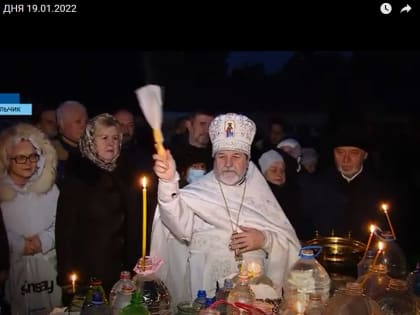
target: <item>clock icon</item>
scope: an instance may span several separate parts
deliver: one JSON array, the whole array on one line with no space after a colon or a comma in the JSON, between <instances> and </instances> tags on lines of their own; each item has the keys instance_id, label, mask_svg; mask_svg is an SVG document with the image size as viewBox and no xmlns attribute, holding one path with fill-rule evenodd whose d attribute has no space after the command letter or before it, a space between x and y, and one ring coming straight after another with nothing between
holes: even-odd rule
<instances>
[{"instance_id":1,"label":"clock icon","mask_svg":"<svg viewBox=\"0 0 420 315\"><path fill-rule=\"evenodd\" d=\"M381 13L386 15L391 13L392 9L392 7L390 3L382 3L380 7L380 9Z\"/></svg>"}]
</instances>

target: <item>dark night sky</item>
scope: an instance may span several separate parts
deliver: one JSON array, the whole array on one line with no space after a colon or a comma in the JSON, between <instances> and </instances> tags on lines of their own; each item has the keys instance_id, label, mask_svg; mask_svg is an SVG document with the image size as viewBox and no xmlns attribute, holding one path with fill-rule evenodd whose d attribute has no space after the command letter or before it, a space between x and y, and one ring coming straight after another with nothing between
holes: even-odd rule
<instances>
[{"instance_id":1,"label":"dark night sky","mask_svg":"<svg viewBox=\"0 0 420 315\"><path fill-rule=\"evenodd\" d=\"M118 49L41 49L23 50L1 49L0 54L0 92L11 93L21 93L24 102L54 106L65 100L72 99L78 100L99 110L106 110L121 106L137 107L138 105L133 91L145 83L144 59L140 50ZM212 66L200 68L201 56L193 52L194 61L190 63L191 52L185 52L187 57L176 67L172 67L172 63L180 60L171 57L172 53L163 52L163 64L158 67L164 75L169 73L173 75L165 82L168 99L176 101L165 104L169 110L189 110L204 98L211 105L217 104L221 107L247 103L252 104L260 100L257 95L255 99L242 93L246 79L233 80L228 90L219 90L215 87L217 93L213 93L213 86L224 80L223 66L215 70ZM367 77L365 81L350 77L359 83L367 82L365 90L379 92L375 96L389 102L391 107L405 97L402 104L414 103L412 90L418 80L413 76L408 77L407 67L413 68L415 62L420 69L417 55L401 52L397 63L390 63L389 56L382 53L362 63L358 68L369 74L384 70L384 75ZM295 52L291 51L231 51L227 56L227 70L229 74L233 69L260 63L264 65L265 73L270 74L281 69ZM328 72L323 65L318 71L322 75L332 75L337 73L336 68ZM268 91L276 96L277 88L269 86ZM328 90L328 96L331 86L322 86L318 91ZM292 94L294 101L299 104L303 102L298 97ZM189 72L184 70L185 60L190 64ZM304 82L297 72L295 82ZM322 83L322 80L311 80L311 84ZM351 52L339 52L347 57L351 56ZM323 96L319 95L320 104L325 104ZM263 80L256 80L260 85L265 88ZM287 76L286 84L295 78ZM308 102L315 104L314 98L308 98ZM332 86L338 95L341 90ZM226 104L219 103L222 97ZM232 97L224 97L231 92ZM404 65L401 60L408 60ZM208 81L206 76L213 76ZM318 51L315 53L332 53ZM182 55L184 52L173 52ZM224 64L219 61L215 65ZM330 97L331 103L336 101ZM381 68L385 63L387 68ZM196 94L189 99L190 94ZM200 72L194 73L198 68ZM386 98L382 92L387 93ZM350 93L351 97L356 93ZM305 87L310 92L310 88Z\"/></svg>"},{"instance_id":2,"label":"dark night sky","mask_svg":"<svg viewBox=\"0 0 420 315\"><path fill-rule=\"evenodd\" d=\"M98 50L78 49L74 50L44 49L36 50L4 50L0 52L0 66L2 73L0 80L0 92L20 92L23 98L28 97L28 101L35 103L55 103L50 105L56 105L60 102L67 99L77 99L87 104L92 103L103 103L113 107L113 103L131 103L135 101L133 90L143 84L143 77L141 67L143 60L138 50ZM233 51L228 54L227 61L228 74L233 68L260 63L264 64L266 73L270 73L279 69L285 64L294 52L288 51Z\"/></svg>"}]
</instances>

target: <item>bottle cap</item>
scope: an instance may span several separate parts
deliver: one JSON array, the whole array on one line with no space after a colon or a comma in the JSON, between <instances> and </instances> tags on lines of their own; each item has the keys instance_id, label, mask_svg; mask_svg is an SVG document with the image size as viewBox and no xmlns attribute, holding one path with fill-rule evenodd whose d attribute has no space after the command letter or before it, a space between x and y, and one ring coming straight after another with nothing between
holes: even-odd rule
<instances>
[{"instance_id":1,"label":"bottle cap","mask_svg":"<svg viewBox=\"0 0 420 315\"><path fill-rule=\"evenodd\" d=\"M101 292L97 291L96 290L93 294L92 299L92 304L103 304L103 301Z\"/></svg>"},{"instance_id":2,"label":"bottle cap","mask_svg":"<svg viewBox=\"0 0 420 315\"><path fill-rule=\"evenodd\" d=\"M207 295L205 290L198 290L197 293L197 297L206 297Z\"/></svg>"},{"instance_id":3,"label":"bottle cap","mask_svg":"<svg viewBox=\"0 0 420 315\"><path fill-rule=\"evenodd\" d=\"M233 282L231 278L225 278L224 281L224 288L228 288L229 289L233 288Z\"/></svg>"}]
</instances>

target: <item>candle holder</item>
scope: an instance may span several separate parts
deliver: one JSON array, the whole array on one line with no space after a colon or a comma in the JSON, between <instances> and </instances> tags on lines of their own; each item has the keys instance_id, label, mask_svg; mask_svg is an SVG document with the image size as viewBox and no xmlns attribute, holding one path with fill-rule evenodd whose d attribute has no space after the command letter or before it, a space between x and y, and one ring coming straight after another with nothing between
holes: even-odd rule
<instances>
[{"instance_id":1,"label":"candle holder","mask_svg":"<svg viewBox=\"0 0 420 315\"><path fill-rule=\"evenodd\" d=\"M357 276L357 265L364 255L366 248L366 244L352 238L336 236L322 236L318 234L316 238L303 243L304 246L311 245L319 245L323 247L322 254L317 257L317 259L330 274L341 275L351 277L355 279Z\"/></svg>"},{"instance_id":2,"label":"candle holder","mask_svg":"<svg viewBox=\"0 0 420 315\"><path fill-rule=\"evenodd\" d=\"M65 306L70 307L70 306L75 295L76 290L74 291L73 292L73 287L70 283L69 285L66 285L62 286L62 302L63 306ZM77 287L76 288L77 290Z\"/></svg>"}]
</instances>

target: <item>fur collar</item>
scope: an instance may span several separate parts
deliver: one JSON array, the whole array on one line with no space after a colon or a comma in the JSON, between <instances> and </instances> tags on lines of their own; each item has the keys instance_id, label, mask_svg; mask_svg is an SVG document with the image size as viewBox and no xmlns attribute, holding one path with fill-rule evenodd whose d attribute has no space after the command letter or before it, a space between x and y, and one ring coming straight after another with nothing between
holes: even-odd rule
<instances>
[{"instance_id":1,"label":"fur collar","mask_svg":"<svg viewBox=\"0 0 420 315\"><path fill-rule=\"evenodd\" d=\"M48 192L55 183L56 175L57 158L56 151L48 138L44 133L34 126L26 123L20 123L3 131L0 137L0 201L9 201L14 199L18 191L25 192L33 192L37 194L42 194ZM38 163L39 168L38 170L23 188L16 187L11 181L7 173L9 162L7 155L6 149L8 146L19 138L22 139L27 139L32 142L34 146L38 148L42 163Z\"/></svg>"}]
</instances>

